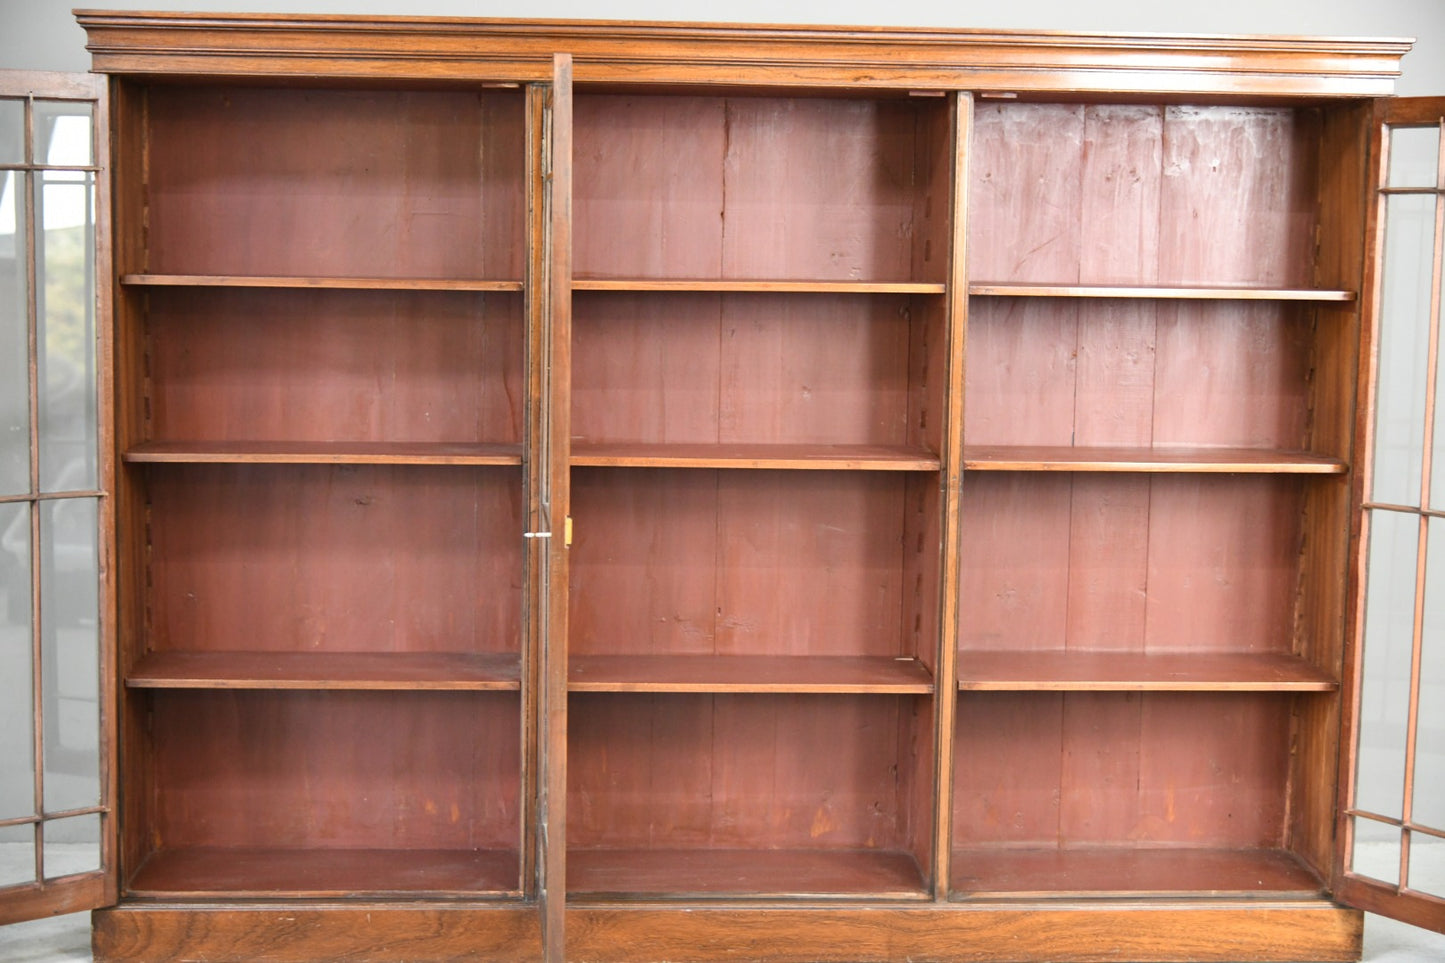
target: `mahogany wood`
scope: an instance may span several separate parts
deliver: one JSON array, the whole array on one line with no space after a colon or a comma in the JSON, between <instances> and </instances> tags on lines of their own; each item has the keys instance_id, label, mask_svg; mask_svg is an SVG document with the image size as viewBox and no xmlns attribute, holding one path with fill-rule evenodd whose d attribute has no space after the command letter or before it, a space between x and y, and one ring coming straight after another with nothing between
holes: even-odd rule
<instances>
[{"instance_id":1,"label":"mahogany wood","mask_svg":"<svg viewBox=\"0 0 1445 963\"><path fill-rule=\"evenodd\" d=\"M115 695L118 712L118 779L122 812L141 813L140 801L154 797L153 770L143 755L128 748L145 744L145 714L141 696L123 691L122 676L144 651L148 625L145 606L147 558L145 481L137 467L118 463L114 497L116 554L116 673L104 682ZM112 149L116 226L112 253L113 269L119 273L143 267L145 257L144 233L121 227L145 222L145 91L112 79L110 104L114 138ZM113 444L119 453L147 438L144 392L135 388L145 380L145 298L139 292L114 286L112 292L114 327L114 379ZM127 821L120 828L119 862L114 884L120 892L119 880L143 860L148 850L146 820Z\"/></svg>"},{"instance_id":2,"label":"mahogany wood","mask_svg":"<svg viewBox=\"0 0 1445 963\"><path fill-rule=\"evenodd\" d=\"M109 905L115 898L108 893L115 888L106 875L94 874L37 885L5 888L3 903L0 907L0 925L9 925L13 923L90 910Z\"/></svg>"},{"instance_id":3,"label":"mahogany wood","mask_svg":"<svg viewBox=\"0 0 1445 963\"><path fill-rule=\"evenodd\" d=\"M124 678L130 688L239 689L474 690L516 691L520 688L518 658L508 653L445 653L423 652L396 653L334 652L197 652L168 651L151 653L140 660Z\"/></svg>"},{"instance_id":4,"label":"mahogany wood","mask_svg":"<svg viewBox=\"0 0 1445 963\"><path fill-rule=\"evenodd\" d=\"M919 867L909 854L883 850L827 850L785 849L735 849L585 850L569 856L570 886L578 901L656 896L671 898L705 898L770 896L790 898L867 898L892 900L921 898Z\"/></svg>"},{"instance_id":5,"label":"mahogany wood","mask_svg":"<svg viewBox=\"0 0 1445 963\"><path fill-rule=\"evenodd\" d=\"M658 279L646 278L628 279L576 278L572 285L574 291L758 293L911 294L942 294L945 290L945 284L932 282L756 280L696 279Z\"/></svg>"},{"instance_id":6,"label":"mahogany wood","mask_svg":"<svg viewBox=\"0 0 1445 963\"><path fill-rule=\"evenodd\" d=\"M886 90L977 89L1015 94L1020 90L1150 95L1151 99L1388 96L1410 41L1202 36L1145 37L1041 32L711 24L359 18L346 16L173 14L81 10L95 70L214 76L278 76L376 79L386 77L495 82L547 81L555 52L569 50L579 63L578 81L592 84L721 85Z\"/></svg>"},{"instance_id":7,"label":"mahogany wood","mask_svg":"<svg viewBox=\"0 0 1445 963\"><path fill-rule=\"evenodd\" d=\"M409 847L389 850L361 849L280 848L261 846L205 846L163 850L150 856L129 881L129 890L134 896L235 899L298 896L334 899L359 895L414 897L421 895L475 897L517 892L517 852L476 849L434 850Z\"/></svg>"},{"instance_id":8,"label":"mahogany wood","mask_svg":"<svg viewBox=\"0 0 1445 963\"><path fill-rule=\"evenodd\" d=\"M1208 894L1216 896L1241 895L1283 898L1318 895L1323 889L1320 879L1288 852L1277 850L1227 850L1183 847L1134 849L1090 848L1040 850L983 846L954 852L954 886L959 896L970 898L1007 897L1018 898L1045 898L1062 894L1117 897L1161 897Z\"/></svg>"},{"instance_id":9,"label":"mahogany wood","mask_svg":"<svg viewBox=\"0 0 1445 963\"><path fill-rule=\"evenodd\" d=\"M116 74L115 383L116 502L123 905L96 917L98 958L743 960L1346 959L1359 954L1359 914L1332 907L1320 878L1349 841L1331 832L1344 678L1351 510L1370 467L1355 424L1357 367L1376 300L1363 187L1374 167L1362 98L1387 91L1404 43L699 25L82 13L98 69ZM1334 893L1385 904L1347 879Z\"/></svg>"},{"instance_id":10,"label":"mahogany wood","mask_svg":"<svg viewBox=\"0 0 1445 963\"><path fill-rule=\"evenodd\" d=\"M130 463L213 464L253 464L452 465L473 466L522 464L522 446L517 444L477 443L377 442L212 441L204 442L164 441L142 443L124 452L121 459Z\"/></svg>"},{"instance_id":11,"label":"mahogany wood","mask_svg":"<svg viewBox=\"0 0 1445 963\"><path fill-rule=\"evenodd\" d=\"M1332 692L1339 687L1335 677L1288 653L1218 653L1212 652L1160 653L1093 651L1075 649L1047 651L982 650L968 649L959 656L959 689L974 691L1299 691Z\"/></svg>"},{"instance_id":12,"label":"mahogany wood","mask_svg":"<svg viewBox=\"0 0 1445 963\"><path fill-rule=\"evenodd\" d=\"M1257 300L1347 302L1355 300L1355 292L1351 290L1330 290L1303 288L1272 288L1239 284L1212 286L1163 286L1108 284L1047 284L973 281L969 285L969 293L974 296L1017 297L1090 298L1198 300Z\"/></svg>"},{"instance_id":13,"label":"mahogany wood","mask_svg":"<svg viewBox=\"0 0 1445 963\"><path fill-rule=\"evenodd\" d=\"M572 446L572 465L580 467L722 468L735 469L936 471L939 466L937 457L928 452L901 446L863 445L729 444L576 442Z\"/></svg>"},{"instance_id":14,"label":"mahogany wood","mask_svg":"<svg viewBox=\"0 0 1445 963\"><path fill-rule=\"evenodd\" d=\"M203 274L124 274L119 281L124 285L147 287L257 288L353 290L493 292L514 292L523 290L523 282L514 280L424 279L380 277L280 276L250 276Z\"/></svg>"},{"instance_id":15,"label":"mahogany wood","mask_svg":"<svg viewBox=\"0 0 1445 963\"><path fill-rule=\"evenodd\" d=\"M913 907L899 906L833 907L822 913L817 906L760 907L748 904L712 906L685 903L664 906L642 903L576 907L570 915L569 958L624 963L638 959L741 962L766 958L784 963L812 963L827 959L887 963L909 953L946 963L986 963L1002 954L1020 963L1048 963L1062 959L1091 963L1146 959L1169 963L1215 959L1351 961L1360 958L1362 915L1316 902L1233 901L1187 904L1165 899L1105 903L1051 902Z\"/></svg>"},{"instance_id":16,"label":"mahogany wood","mask_svg":"<svg viewBox=\"0 0 1445 963\"><path fill-rule=\"evenodd\" d=\"M579 655L570 660L568 689L573 692L747 692L928 694L934 690L934 681L926 666L917 659L904 657L852 656L769 656Z\"/></svg>"},{"instance_id":17,"label":"mahogany wood","mask_svg":"<svg viewBox=\"0 0 1445 963\"><path fill-rule=\"evenodd\" d=\"M573 62L569 53L553 54L551 89L545 92L545 110L536 111L543 92L532 102L539 121L533 197L541 243L532 248L539 260L534 263L536 321L533 357L541 391L536 400L538 436L534 436L532 463L536 465L538 517L534 532L548 531L545 548L534 556L541 565L540 586L546 598L537 611L543 621L538 637L538 736L540 776L537 808L538 892L545 963L563 963L566 956L568 725L567 664L569 644L569 582L572 533L569 450L571 436L572 314L569 286L573 271L574 119Z\"/></svg>"},{"instance_id":18,"label":"mahogany wood","mask_svg":"<svg viewBox=\"0 0 1445 963\"><path fill-rule=\"evenodd\" d=\"M964 449L964 467L969 471L1162 472L1332 474L1344 474L1349 466L1341 459L1296 452L1241 448L1187 447L1169 446L1136 448L1115 446L983 445L974 445Z\"/></svg>"},{"instance_id":19,"label":"mahogany wood","mask_svg":"<svg viewBox=\"0 0 1445 963\"><path fill-rule=\"evenodd\" d=\"M189 905L184 910L164 903L132 902L94 914L93 950L98 963L115 960L183 958L187 956L256 961L260 963L312 963L319 959L350 963L377 960L446 961L463 957L483 963L505 963L541 959L540 937L535 909L518 903L488 904L447 901L405 905L392 901L320 905L231 902Z\"/></svg>"}]
</instances>

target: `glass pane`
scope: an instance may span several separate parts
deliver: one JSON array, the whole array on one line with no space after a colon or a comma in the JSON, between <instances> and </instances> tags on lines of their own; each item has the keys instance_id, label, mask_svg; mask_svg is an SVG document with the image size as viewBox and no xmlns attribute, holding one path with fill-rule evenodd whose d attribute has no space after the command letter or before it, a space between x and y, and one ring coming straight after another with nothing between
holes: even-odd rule
<instances>
[{"instance_id":1,"label":"glass pane","mask_svg":"<svg viewBox=\"0 0 1445 963\"><path fill-rule=\"evenodd\" d=\"M1429 522L1429 540L1427 548L1425 601L1415 764L1411 820L1413 824L1445 829L1445 519L1431 518Z\"/></svg>"},{"instance_id":2,"label":"glass pane","mask_svg":"<svg viewBox=\"0 0 1445 963\"><path fill-rule=\"evenodd\" d=\"M93 160L92 104L88 102L45 101L38 100L34 102L35 148L37 163L55 166L92 166Z\"/></svg>"},{"instance_id":3,"label":"glass pane","mask_svg":"<svg viewBox=\"0 0 1445 963\"><path fill-rule=\"evenodd\" d=\"M24 207L21 197L23 178L19 172L0 172L0 494L19 494L29 492L29 392L28 301L26 245L28 233L24 224Z\"/></svg>"},{"instance_id":4,"label":"glass pane","mask_svg":"<svg viewBox=\"0 0 1445 963\"><path fill-rule=\"evenodd\" d=\"M47 879L98 871L100 867L100 816L93 814L49 821L44 824L44 874Z\"/></svg>"},{"instance_id":5,"label":"glass pane","mask_svg":"<svg viewBox=\"0 0 1445 963\"><path fill-rule=\"evenodd\" d=\"M1439 126L1425 127L1400 127L1390 128L1390 136L1388 186L1393 187L1419 187L1432 188L1437 186L1438 170Z\"/></svg>"},{"instance_id":6,"label":"glass pane","mask_svg":"<svg viewBox=\"0 0 1445 963\"><path fill-rule=\"evenodd\" d=\"M1366 593L1364 657L1359 726L1355 808L1399 819L1403 817L1404 769L1413 638L1416 565L1418 550L1419 516L1377 510L1370 513L1369 558Z\"/></svg>"},{"instance_id":7,"label":"glass pane","mask_svg":"<svg viewBox=\"0 0 1445 963\"><path fill-rule=\"evenodd\" d=\"M1399 869L1401 850L1401 830L1393 826L1357 817L1355 821L1355 839L1350 870L1354 873L1395 885L1399 884Z\"/></svg>"},{"instance_id":8,"label":"glass pane","mask_svg":"<svg viewBox=\"0 0 1445 963\"><path fill-rule=\"evenodd\" d=\"M0 887L35 882L35 833L32 824L0 828Z\"/></svg>"},{"instance_id":9,"label":"glass pane","mask_svg":"<svg viewBox=\"0 0 1445 963\"><path fill-rule=\"evenodd\" d=\"M39 410L40 482L42 491L88 490L97 486L97 420L95 354L94 175L65 172L44 172L36 190L36 219L43 225L37 255L38 296L40 405Z\"/></svg>"},{"instance_id":10,"label":"glass pane","mask_svg":"<svg viewBox=\"0 0 1445 963\"><path fill-rule=\"evenodd\" d=\"M1445 897L1445 840L1415 832L1410 834L1410 856L1408 884L1410 888L1436 896Z\"/></svg>"},{"instance_id":11,"label":"glass pane","mask_svg":"<svg viewBox=\"0 0 1445 963\"><path fill-rule=\"evenodd\" d=\"M42 695L44 738L44 799L47 812L95 806L100 802L99 703L98 511L95 499L65 499L40 503L41 529Z\"/></svg>"},{"instance_id":12,"label":"glass pane","mask_svg":"<svg viewBox=\"0 0 1445 963\"><path fill-rule=\"evenodd\" d=\"M1379 337L1377 416L1372 501L1419 507L1425 411L1433 251L1435 200L1434 196L1403 195L1387 197L1383 295Z\"/></svg>"},{"instance_id":13,"label":"glass pane","mask_svg":"<svg viewBox=\"0 0 1445 963\"><path fill-rule=\"evenodd\" d=\"M16 99L0 99L0 165L24 164L24 101Z\"/></svg>"},{"instance_id":14,"label":"glass pane","mask_svg":"<svg viewBox=\"0 0 1445 963\"><path fill-rule=\"evenodd\" d=\"M34 784L34 718L32 701L33 651L31 619L30 504L0 504L0 819L35 815Z\"/></svg>"}]
</instances>

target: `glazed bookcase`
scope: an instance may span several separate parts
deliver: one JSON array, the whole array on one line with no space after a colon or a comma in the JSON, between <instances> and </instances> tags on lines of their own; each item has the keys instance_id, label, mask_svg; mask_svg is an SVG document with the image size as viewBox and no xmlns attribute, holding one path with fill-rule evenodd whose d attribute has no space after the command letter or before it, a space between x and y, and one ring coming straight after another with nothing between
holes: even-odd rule
<instances>
[{"instance_id":1,"label":"glazed bookcase","mask_svg":"<svg viewBox=\"0 0 1445 963\"><path fill-rule=\"evenodd\" d=\"M80 12L103 91L111 230L102 287L102 422L107 692L103 871L86 875L97 958L700 960L1347 960L1359 957L1362 906L1441 928L1441 888L1421 875L1445 829L1432 815L1429 458L1438 342L1441 167L1436 106L1388 98L1407 42ZM1424 321L1391 321L1392 223L1380 205L1415 204ZM1409 545L1403 643L1386 635L1382 553ZM1436 144L1426 176L1390 162L1394 126ZM1379 737L1401 732L1396 803L1375 792ZM1395 391L1375 362L1399 356L1425 373ZM32 914L60 901L44 872L27 891Z\"/></svg>"}]
</instances>

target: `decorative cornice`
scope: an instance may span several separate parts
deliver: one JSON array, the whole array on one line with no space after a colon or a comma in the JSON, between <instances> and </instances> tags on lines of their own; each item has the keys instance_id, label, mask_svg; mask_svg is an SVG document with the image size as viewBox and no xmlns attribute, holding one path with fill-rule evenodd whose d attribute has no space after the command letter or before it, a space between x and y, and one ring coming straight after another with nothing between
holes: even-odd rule
<instances>
[{"instance_id":1,"label":"decorative cornice","mask_svg":"<svg viewBox=\"0 0 1445 963\"><path fill-rule=\"evenodd\" d=\"M874 28L575 21L238 14L234 15L77 11L97 72L126 74L189 74L523 82L549 79L553 53L572 53L578 84L699 84L1109 92L1168 95L1358 97L1389 95L1410 40L1020 32L968 29Z\"/></svg>"}]
</instances>

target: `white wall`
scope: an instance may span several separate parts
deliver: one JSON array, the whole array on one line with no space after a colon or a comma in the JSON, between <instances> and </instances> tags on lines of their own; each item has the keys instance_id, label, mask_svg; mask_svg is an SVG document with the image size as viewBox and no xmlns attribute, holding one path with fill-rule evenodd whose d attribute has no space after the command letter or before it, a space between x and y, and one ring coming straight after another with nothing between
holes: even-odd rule
<instances>
[{"instance_id":1,"label":"white wall","mask_svg":"<svg viewBox=\"0 0 1445 963\"><path fill-rule=\"evenodd\" d=\"M914 0L902 4L860 0L731 0L715 4L682 4L674 0L531 0L526 4L493 0L103 0L92 0L91 6L116 9L290 12L545 18L650 19L1007 28L1121 32L1259 33L1268 34L1418 38L1417 48L1405 59L1399 94L1445 94L1445 0L1146 0ZM52 0L0 0L0 67L81 71L89 68L83 33L74 23L69 3Z\"/></svg>"}]
</instances>

